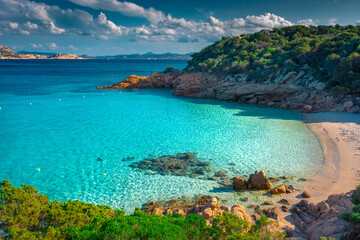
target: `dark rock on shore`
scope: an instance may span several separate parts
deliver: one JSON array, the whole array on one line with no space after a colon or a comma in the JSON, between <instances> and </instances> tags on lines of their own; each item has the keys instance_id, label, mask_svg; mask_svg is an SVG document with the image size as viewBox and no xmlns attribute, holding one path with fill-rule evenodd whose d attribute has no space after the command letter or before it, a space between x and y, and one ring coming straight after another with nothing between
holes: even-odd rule
<instances>
[{"instance_id":1,"label":"dark rock on shore","mask_svg":"<svg viewBox=\"0 0 360 240\"><path fill-rule=\"evenodd\" d=\"M311 198L311 194L309 192L305 191L301 194L302 197L307 198Z\"/></svg>"},{"instance_id":2,"label":"dark rock on shore","mask_svg":"<svg viewBox=\"0 0 360 240\"><path fill-rule=\"evenodd\" d=\"M329 196L327 200L315 204L307 200L302 200L291 209L292 214L291 216L294 222L294 225L306 235L306 239L317 240L323 237L338 239L349 232L349 223L342 219L341 213L346 211L350 211L352 206L351 198L352 192L342 194L334 194Z\"/></svg>"},{"instance_id":3,"label":"dark rock on shore","mask_svg":"<svg viewBox=\"0 0 360 240\"><path fill-rule=\"evenodd\" d=\"M270 189L270 193L273 195L278 194L286 193L286 187L283 183L282 185L280 185L272 189Z\"/></svg>"}]
</instances>

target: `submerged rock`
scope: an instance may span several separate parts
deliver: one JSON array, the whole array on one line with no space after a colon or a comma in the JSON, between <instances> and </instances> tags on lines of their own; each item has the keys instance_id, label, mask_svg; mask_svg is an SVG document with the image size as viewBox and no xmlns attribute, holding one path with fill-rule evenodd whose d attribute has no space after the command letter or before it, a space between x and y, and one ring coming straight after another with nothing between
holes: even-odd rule
<instances>
[{"instance_id":1,"label":"submerged rock","mask_svg":"<svg viewBox=\"0 0 360 240\"><path fill-rule=\"evenodd\" d=\"M197 158L195 153L179 153L175 155L166 155L156 158L151 158L145 159L141 161L133 163L129 166L138 170L143 170L152 171L155 173L163 175L188 176L194 178L207 174L213 171L210 167L210 162L202 161Z\"/></svg>"}]
</instances>

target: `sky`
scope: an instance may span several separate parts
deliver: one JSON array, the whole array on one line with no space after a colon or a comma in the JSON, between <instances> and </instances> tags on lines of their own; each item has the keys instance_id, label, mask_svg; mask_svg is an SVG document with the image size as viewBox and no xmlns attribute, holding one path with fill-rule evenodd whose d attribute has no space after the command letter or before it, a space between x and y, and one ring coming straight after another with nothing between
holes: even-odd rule
<instances>
[{"instance_id":1,"label":"sky","mask_svg":"<svg viewBox=\"0 0 360 240\"><path fill-rule=\"evenodd\" d=\"M215 0L132 0L126 1L114 0L0 0L0 45L5 45L16 51L28 51L62 53L87 54L95 56L107 55L143 53L149 52L160 53L170 52L175 53L186 53L198 51L224 36L234 36L246 33L251 33L261 30L296 25L353 25L360 24L360 0Z\"/></svg>"}]
</instances>

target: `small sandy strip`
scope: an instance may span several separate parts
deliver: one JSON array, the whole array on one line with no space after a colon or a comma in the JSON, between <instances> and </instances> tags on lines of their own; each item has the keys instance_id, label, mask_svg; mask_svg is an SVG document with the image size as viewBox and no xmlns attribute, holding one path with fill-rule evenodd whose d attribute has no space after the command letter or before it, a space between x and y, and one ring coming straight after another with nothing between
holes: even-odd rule
<instances>
[{"instance_id":1,"label":"small sandy strip","mask_svg":"<svg viewBox=\"0 0 360 240\"><path fill-rule=\"evenodd\" d=\"M360 184L360 114L330 113L315 113L313 114L304 114L303 118L308 127L313 131L321 142L324 151L325 159L324 164L320 171L310 180L305 184L304 188L312 194L311 201L316 202L328 199L328 195L347 192L353 189Z\"/></svg>"}]
</instances>

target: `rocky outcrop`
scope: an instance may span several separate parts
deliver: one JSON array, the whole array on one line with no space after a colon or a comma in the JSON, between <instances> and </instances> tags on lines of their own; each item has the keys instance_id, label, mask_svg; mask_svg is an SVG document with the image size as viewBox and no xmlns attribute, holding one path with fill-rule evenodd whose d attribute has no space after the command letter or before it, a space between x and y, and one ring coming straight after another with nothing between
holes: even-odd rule
<instances>
[{"instance_id":1,"label":"rocky outcrop","mask_svg":"<svg viewBox=\"0 0 360 240\"><path fill-rule=\"evenodd\" d=\"M142 76L132 75L120 82L111 86L105 87L97 87L97 89L123 89L144 88L173 88L175 80L178 78L180 71L176 71L172 73L155 73L149 76Z\"/></svg>"},{"instance_id":2,"label":"rocky outcrop","mask_svg":"<svg viewBox=\"0 0 360 240\"><path fill-rule=\"evenodd\" d=\"M241 205L227 206L221 206L220 201L217 197L206 196L199 197L199 199L192 201L184 199L185 200L171 200L167 202L150 202L145 205L142 210L150 214L162 215L178 213L184 216L188 214L197 214L202 216L202 218L206 220L207 224L211 224L216 215L220 215L224 212L230 212L236 215L240 219L247 221L249 223L249 227L251 227L253 223L251 218L246 211L245 207Z\"/></svg>"},{"instance_id":3,"label":"rocky outcrop","mask_svg":"<svg viewBox=\"0 0 360 240\"><path fill-rule=\"evenodd\" d=\"M349 231L349 225L346 221L341 218L341 213L345 211L350 211L352 205L351 198L352 192L347 193L343 194L330 195L326 201L319 202L317 205L307 200L302 200L291 209L292 214L291 216L296 227L305 234L307 239L313 240L317 240L321 237L325 237L329 238L338 239Z\"/></svg>"},{"instance_id":4,"label":"rocky outcrop","mask_svg":"<svg viewBox=\"0 0 360 240\"><path fill-rule=\"evenodd\" d=\"M260 75L264 76L260 79L254 79L248 74L229 75L198 72L188 72L162 73L154 74L136 84L128 86L124 88L173 88L173 94L177 96L186 96L206 98L211 98L256 104L263 106L274 107L296 110L300 110L305 113L325 111L356 113L360 113L360 93L352 93L339 91L335 92L327 88L326 84L317 80L312 69L306 65L302 65L298 71L291 71L289 67L264 69Z\"/></svg>"},{"instance_id":5,"label":"rocky outcrop","mask_svg":"<svg viewBox=\"0 0 360 240\"><path fill-rule=\"evenodd\" d=\"M248 180L246 180L240 177L235 177L231 180L233 180L233 189L240 191L245 190L266 190L271 189L271 183L263 170L259 171L261 172L257 171L253 174L251 174Z\"/></svg>"}]
</instances>

